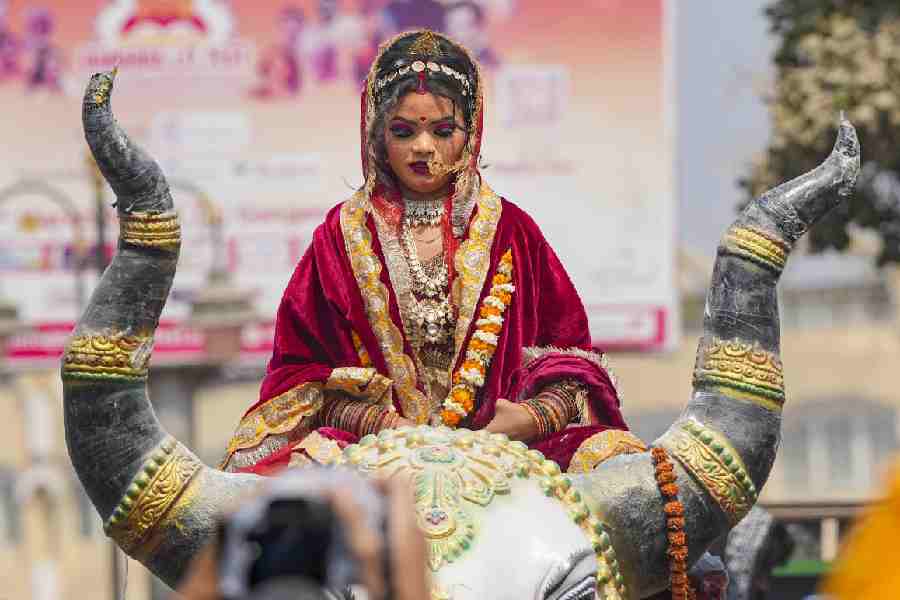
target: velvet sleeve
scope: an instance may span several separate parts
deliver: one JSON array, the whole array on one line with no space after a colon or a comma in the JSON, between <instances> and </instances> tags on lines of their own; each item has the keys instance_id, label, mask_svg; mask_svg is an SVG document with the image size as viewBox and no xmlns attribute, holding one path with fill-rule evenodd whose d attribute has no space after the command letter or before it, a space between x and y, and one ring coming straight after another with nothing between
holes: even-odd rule
<instances>
[{"instance_id":1,"label":"velvet sleeve","mask_svg":"<svg viewBox=\"0 0 900 600\"><path fill-rule=\"evenodd\" d=\"M297 267L284 293L277 313L272 355L261 387L259 401L263 402L307 381L326 381L334 367L354 365L357 361L352 338L352 330L340 307L328 297L317 258L314 245L304 256Z\"/></svg>"},{"instance_id":2,"label":"velvet sleeve","mask_svg":"<svg viewBox=\"0 0 900 600\"><path fill-rule=\"evenodd\" d=\"M351 292L347 289L342 254L326 224L316 230L311 245L297 266L284 293L277 313L273 351L257 402L246 412L230 442L223 465L231 470L244 469L283 450L323 424L319 418L323 406L332 398L356 397L367 402L389 402L391 381L373 368L362 364L358 345L349 318Z\"/></svg>"},{"instance_id":3,"label":"velvet sleeve","mask_svg":"<svg viewBox=\"0 0 900 600\"><path fill-rule=\"evenodd\" d=\"M578 382L584 389L578 422L543 440L539 440L532 445L566 469L570 456L583 441L592 435L609 428L628 429L619 408L618 392L603 355L592 348L586 312L578 295L562 264L548 243L544 240L536 254L533 264L539 290L537 299L539 323L535 344L522 349L522 365L513 373L510 385L510 400L520 401L537 396L544 387L566 380Z\"/></svg>"}]
</instances>

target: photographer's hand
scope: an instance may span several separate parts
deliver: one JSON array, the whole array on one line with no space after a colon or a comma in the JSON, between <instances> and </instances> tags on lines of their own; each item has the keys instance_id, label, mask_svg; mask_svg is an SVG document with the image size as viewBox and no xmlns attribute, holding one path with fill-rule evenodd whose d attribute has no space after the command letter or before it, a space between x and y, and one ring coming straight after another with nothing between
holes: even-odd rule
<instances>
[{"instance_id":1,"label":"photographer's hand","mask_svg":"<svg viewBox=\"0 0 900 600\"><path fill-rule=\"evenodd\" d=\"M386 496L388 509L389 565L393 596L386 599L387 585L384 575L384 540L368 524L368 520L352 497L335 494L332 498L333 507L345 526L349 537L349 542L362 567L362 578L373 600L426 600L429 596L426 559L427 553L424 538L416 523L411 484L399 476L390 480L378 481L376 486Z\"/></svg>"}]
</instances>

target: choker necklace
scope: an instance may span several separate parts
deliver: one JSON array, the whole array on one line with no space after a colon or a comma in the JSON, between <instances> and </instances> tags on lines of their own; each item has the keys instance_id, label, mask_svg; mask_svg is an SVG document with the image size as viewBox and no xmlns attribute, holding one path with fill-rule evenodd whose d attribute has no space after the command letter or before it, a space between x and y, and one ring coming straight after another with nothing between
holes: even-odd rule
<instances>
[{"instance_id":1,"label":"choker necklace","mask_svg":"<svg viewBox=\"0 0 900 600\"><path fill-rule=\"evenodd\" d=\"M405 213L404 217L407 227L430 226L434 226L439 225L443 216L445 211L443 199L423 200L412 201L404 198Z\"/></svg>"}]
</instances>

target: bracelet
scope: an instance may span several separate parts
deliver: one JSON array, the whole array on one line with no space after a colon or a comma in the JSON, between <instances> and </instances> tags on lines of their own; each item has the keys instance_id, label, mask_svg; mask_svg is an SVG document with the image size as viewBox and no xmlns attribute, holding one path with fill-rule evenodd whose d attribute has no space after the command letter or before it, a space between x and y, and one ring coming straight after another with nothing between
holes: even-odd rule
<instances>
[{"instance_id":1,"label":"bracelet","mask_svg":"<svg viewBox=\"0 0 900 600\"><path fill-rule=\"evenodd\" d=\"M655 477L658 488L664 500L664 510L666 517L666 525L670 574L670 590L672 600L694 600L696 595L688 579L687 570L688 549L686 535L684 531L685 522L683 505L678 499L679 488L676 482L676 476L673 465L665 449L661 447L652 447L651 452L652 461L655 467Z\"/></svg>"},{"instance_id":2,"label":"bracelet","mask_svg":"<svg viewBox=\"0 0 900 600\"><path fill-rule=\"evenodd\" d=\"M537 431L536 438L538 440L544 439L548 434L546 428L545 421L541 415L539 407L534 404L537 404L534 399L522 401L521 404L530 415L535 425Z\"/></svg>"}]
</instances>

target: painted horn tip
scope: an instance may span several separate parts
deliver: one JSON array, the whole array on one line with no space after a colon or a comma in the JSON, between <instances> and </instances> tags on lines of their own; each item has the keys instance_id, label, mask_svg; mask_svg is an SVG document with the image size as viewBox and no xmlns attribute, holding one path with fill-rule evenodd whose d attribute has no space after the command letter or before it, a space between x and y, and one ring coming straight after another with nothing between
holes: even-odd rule
<instances>
[{"instance_id":1,"label":"painted horn tip","mask_svg":"<svg viewBox=\"0 0 900 600\"><path fill-rule=\"evenodd\" d=\"M855 128L842 112L832 156L840 166L842 180L837 193L843 197L850 195L855 187L861 164L861 153L859 139Z\"/></svg>"},{"instance_id":2,"label":"painted horn tip","mask_svg":"<svg viewBox=\"0 0 900 600\"><path fill-rule=\"evenodd\" d=\"M118 73L118 64L109 71L99 72L92 75L87 86L84 99L85 103L100 106L107 104L109 100L114 84L115 79Z\"/></svg>"}]
</instances>

